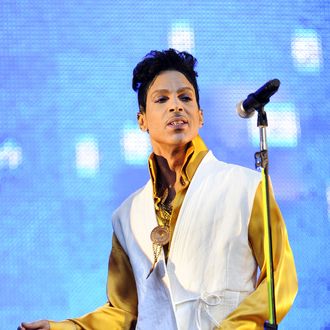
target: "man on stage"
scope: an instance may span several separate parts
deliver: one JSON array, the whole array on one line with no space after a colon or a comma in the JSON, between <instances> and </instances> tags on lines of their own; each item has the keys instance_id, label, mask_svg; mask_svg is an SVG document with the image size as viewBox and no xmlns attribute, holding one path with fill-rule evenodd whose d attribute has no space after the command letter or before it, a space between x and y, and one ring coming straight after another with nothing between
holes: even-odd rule
<instances>
[{"instance_id":1,"label":"man on stage","mask_svg":"<svg viewBox=\"0 0 330 330\"><path fill-rule=\"evenodd\" d=\"M268 298L264 252L263 208L260 173L240 166L228 164L217 160L199 135L199 130L203 125L203 113L200 107L195 58L188 53L171 49L163 51L151 51L135 68L133 74L133 88L138 94L139 111L137 117L140 128L149 135L153 151L149 158L150 179L146 185L125 200L113 215L113 243L110 257L107 289L108 302L97 310L81 317L58 322L44 320L20 325L22 330L39 329L63 330L84 329L88 330L133 329L151 330L234 329L246 330L261 329L268 318ZM297 280L294 262L284 222L271 191L270 202L274 264L275 291L278 323L282 320L292 305L297 291Z\"/></svg>"}]
</instances>

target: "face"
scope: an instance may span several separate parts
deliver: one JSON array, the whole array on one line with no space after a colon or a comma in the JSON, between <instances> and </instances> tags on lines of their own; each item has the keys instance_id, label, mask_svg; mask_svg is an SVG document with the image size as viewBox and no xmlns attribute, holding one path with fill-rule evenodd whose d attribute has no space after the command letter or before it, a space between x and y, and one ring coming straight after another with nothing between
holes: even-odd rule
<instances>
[{"instance_id":1,"label":"face","mask_svg":"<svg viewBox=\"0 0 330 330\"><path fill-rule=\"evenodd\" d=\"M169 70L159 74L149 88L146 101L146 112L140 114L138 120L141 129L149 132L151 142L154 152L159 155L162 155L164 151L178 147L183 147L197 136L199 129L202 125L203 121L202 111L198 107L195 94L194 87L182 73L174 70Z\"/></svg>"}]
</instances>

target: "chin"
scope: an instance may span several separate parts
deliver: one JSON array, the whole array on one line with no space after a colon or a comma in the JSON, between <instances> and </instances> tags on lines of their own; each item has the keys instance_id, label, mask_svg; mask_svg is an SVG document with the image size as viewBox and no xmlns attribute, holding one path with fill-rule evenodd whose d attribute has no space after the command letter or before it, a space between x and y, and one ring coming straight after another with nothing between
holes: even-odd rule
<instances>
[{"instance_id":1,"label":"chin","mask_svg":"<svg viewBox=\"0 0 330 330\"><path fill-rule=\"evenodd\" d=\"M162 148L161 149L165 147L178 147L187 145L190 142L197 136L198 132L195 134L188 134L185 132L174 132L170 135L164 134L162 139L153 139L151 135L150 139L151 137L151 143L153 146L153 148L157 148L155 149Z\"/></svg>"},{"instance_id":2,"label":"chin","mask_svg":"<svg viewBox=\"0 0 330 330\"><path fill-rule=\"evenodd\" d=\"M175 144L179 145L183 145L187 144L193 140L194 136L188 136L185 134L179 134L181 133L174 135L171 139L172 143Z\"/></svg>"}]
</instances>

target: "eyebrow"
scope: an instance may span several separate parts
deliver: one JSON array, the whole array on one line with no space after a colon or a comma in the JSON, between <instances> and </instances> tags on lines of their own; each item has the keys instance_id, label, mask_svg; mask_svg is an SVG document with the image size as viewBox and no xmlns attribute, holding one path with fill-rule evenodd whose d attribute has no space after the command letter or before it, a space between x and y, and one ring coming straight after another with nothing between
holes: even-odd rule
<instances>
[{"instance_id":1,"label":"eyebrow","mask_svg":"<svg viewBox=\"0 0 330 330\"><path fill-rule=\"evenodd\" d=\"M189 90L188 91L194 92L193 88L186 86L184 87L179 88L176 92L179 93ZM159 90L155 90L152 94L152 96L157 93L167 93L170 91L167 89L157 89Z\"/></svg>"}]
</instances>

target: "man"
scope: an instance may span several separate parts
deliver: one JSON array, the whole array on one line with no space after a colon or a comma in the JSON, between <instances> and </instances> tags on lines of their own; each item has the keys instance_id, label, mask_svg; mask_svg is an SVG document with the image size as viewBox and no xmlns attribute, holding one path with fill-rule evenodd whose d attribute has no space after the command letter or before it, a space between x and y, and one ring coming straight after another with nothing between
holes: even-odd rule
<instances>
[{"instance_id":1,"label":"man","mask_svg":"<svg viewBox=\"0 0 330 330\"><path fill-rule=\"evenodd\" d=\"M149 134L153 152L149 159L150 181L142 188L132 195L118 208L113 217L113 244L109 264L108 287L108 303L97 310L79 318L59 322L43 321L21 324L21 329L98 329L203 329L263 329L263 324L268 318L266 271L263 241L263 215L261 186L259 173L242 167L219 162L208 149L198 134L203 124L203 114L199 104L199 96L195 70L196 60L191 54L170 49L165 51L152 51L135 67L133 74L133 89L138 92L139 111L137 117L140 128ZM297 290L296 272L284 222L278 207L271 192L270 201L273 243L275 288L278 322L284 317L293 303ZM261 274L256 278L258 266Z\"/></svg>"}]
</instances>

